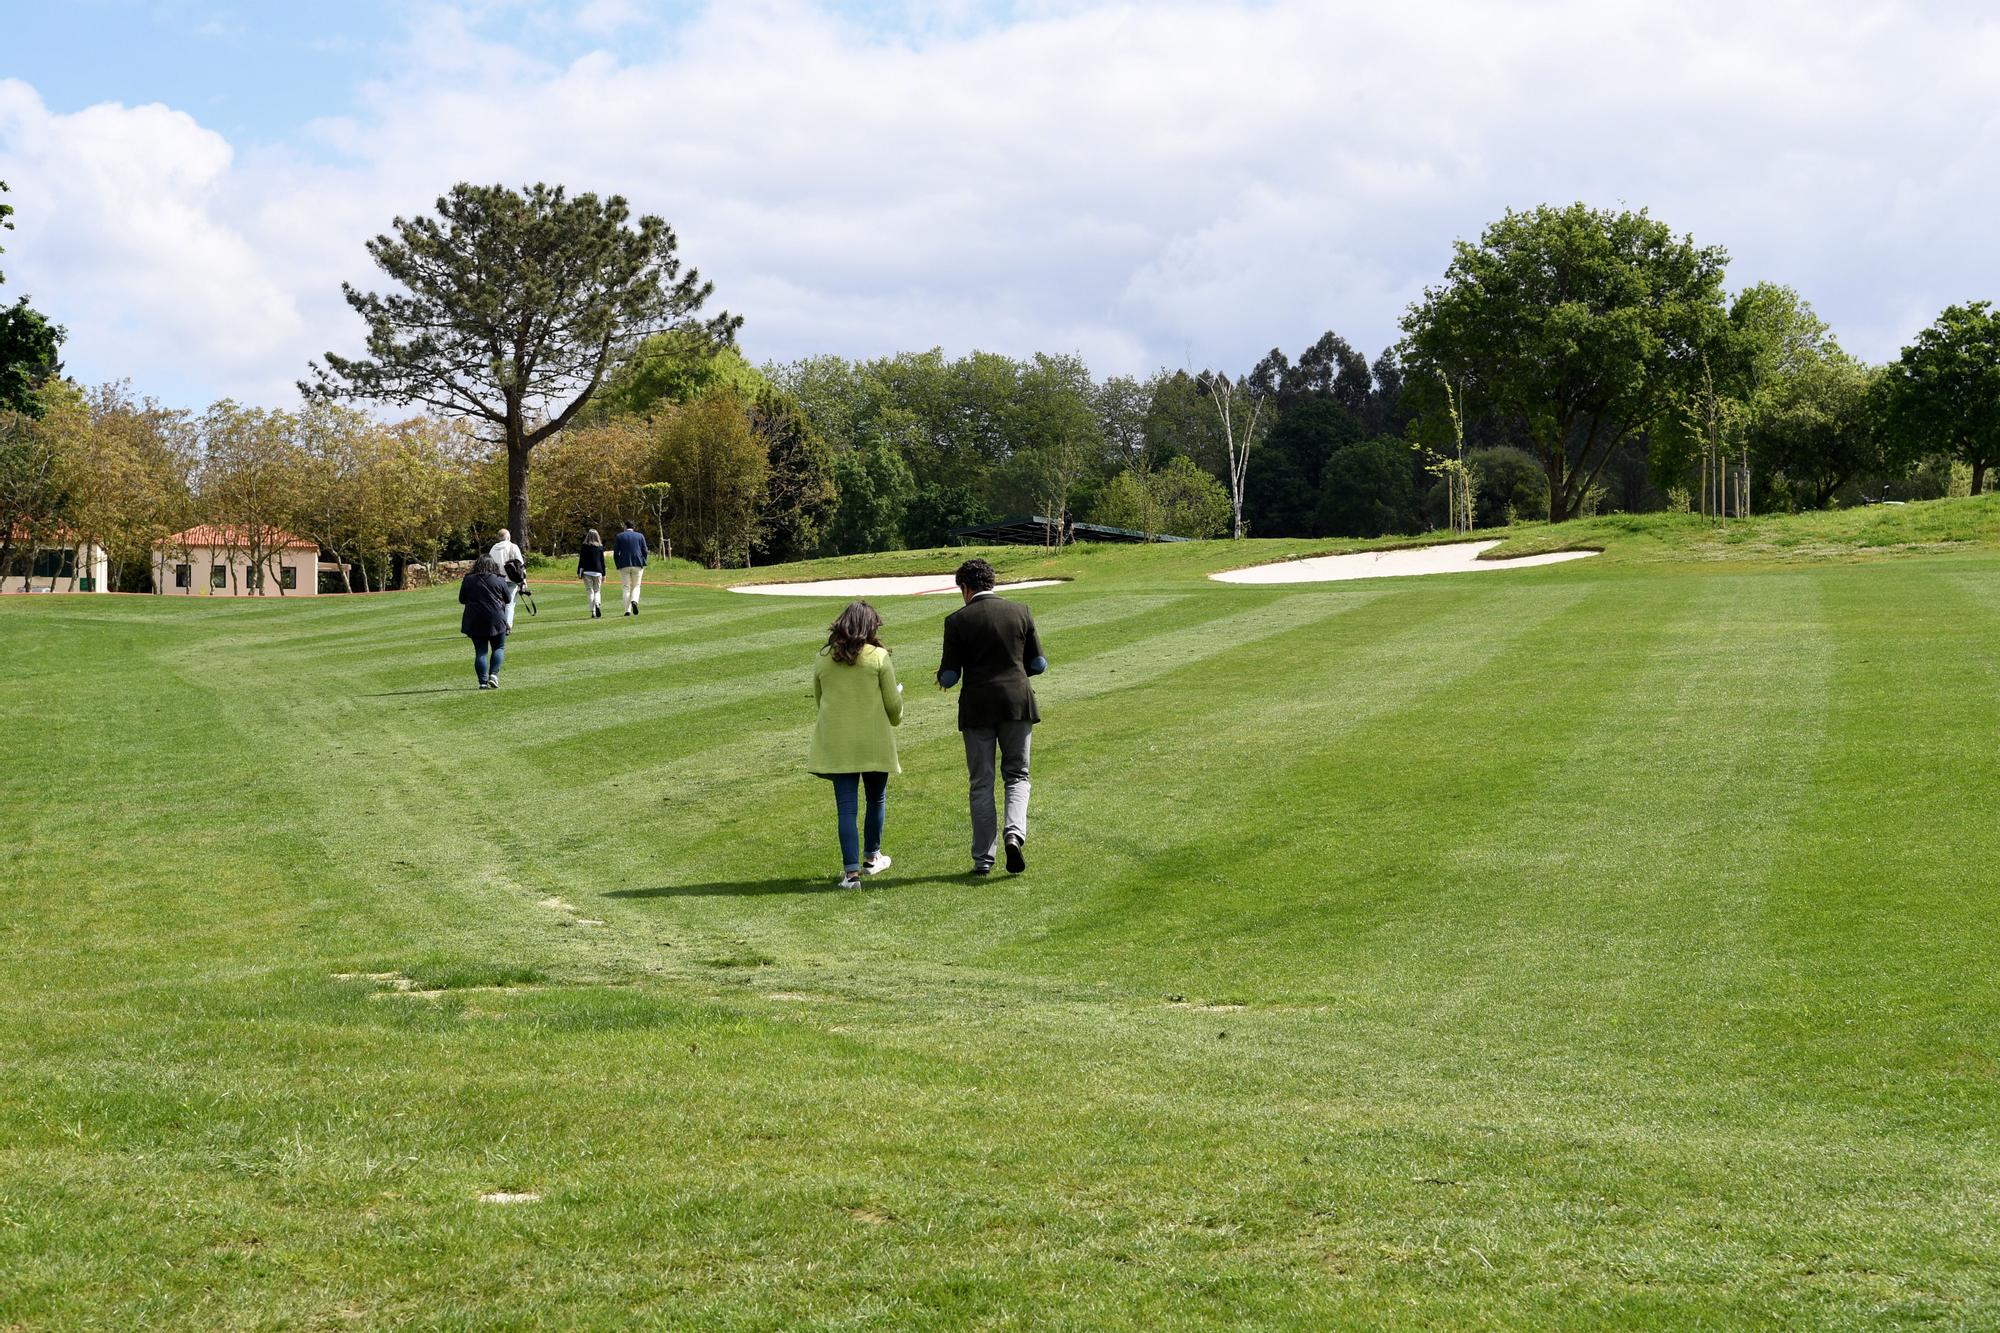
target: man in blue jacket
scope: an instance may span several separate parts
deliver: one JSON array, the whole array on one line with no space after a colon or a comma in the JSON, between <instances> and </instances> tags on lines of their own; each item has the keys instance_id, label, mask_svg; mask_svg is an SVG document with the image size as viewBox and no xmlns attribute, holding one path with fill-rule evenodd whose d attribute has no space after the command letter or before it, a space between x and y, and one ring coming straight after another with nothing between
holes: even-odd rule
<instances>
[{"instance_id":1,"label":"man in blue jacket","mask_svg":"<svg viewBox=\"0 0 2000 1333\"><path fill-rule=\"evenodd\" d=\"M647 563L648 549L644 535L626 521L622 530L614 539L614 560L622 581L626 617L638 615L643 572Z\"/></svg>"}]
</instances>

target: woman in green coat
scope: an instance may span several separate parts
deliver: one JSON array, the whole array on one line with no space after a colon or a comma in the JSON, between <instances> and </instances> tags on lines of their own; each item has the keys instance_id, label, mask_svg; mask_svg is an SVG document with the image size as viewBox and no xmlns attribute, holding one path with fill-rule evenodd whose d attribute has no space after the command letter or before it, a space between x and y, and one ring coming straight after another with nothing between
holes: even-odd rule
<instances>
[{"instance_id":1,"label":"woman in green coat","mask_svg":"<svg viewBox=\"0 0 2000 1333\"><path fill-rule=\"evenodd\" d=\"M880 616L867 602L851 602L833 624L813 669L818 718L806 761L808 770L833 782L844 870L839 887L858 887L863 873L874 875L889 867L892 859L880 851L886 812L886 791L889 775L900 771L893 730L901 721L901 693L889 652L879 641ZM867 804L863 830L857 835L858 805L865 790Z\"/></svg>"}]
</instances>

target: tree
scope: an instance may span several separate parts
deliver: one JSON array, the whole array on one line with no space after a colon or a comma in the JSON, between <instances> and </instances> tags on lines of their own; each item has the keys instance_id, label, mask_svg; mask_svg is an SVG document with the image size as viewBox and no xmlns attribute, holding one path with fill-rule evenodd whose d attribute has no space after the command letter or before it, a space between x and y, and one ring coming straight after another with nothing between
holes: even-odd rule
<instances>
[{"instance_id":1,"label":"tree","mask_svg":"<svg viewBox=\"0 0 2000 1333\"><path fill-rule=\"evenodd\" d=\"M0 410L35 415L42 404L35 390L61 372L58 353L66 333L28 305L28 298L22 297L11 306L0 306ZM0 230L12 230L12 206L0 201ZM0 180L0 194L9 188Z\"/></svg>"},{"instance_id":2,"label":"tree","mask_svg":"<svg viewBox=\"0 0 2000 1333\"><path fill-rule=\"evenodd\" d=\"M730 343L741 320L724 312L703 322L694 317L713 291L692 267L683 272L674 233L661 219L647 214L630 227L627 201L537 184L525 191L461 183L437 201L438 218L394 219L391 232L368 242L370 256L401 289L382 296L343 284L343 296L367 324L366 357L350 359L328 352L300 388L310 393L425 406L494 427L505 447L509 526L524 545L529 540L527 483L531 450L568 425L591 397L615 357L660 332L719 345Z\"/></svg>"},{"instance_id":3,"label":"tree","mask_svg":"<svg viewBox=\"0 0 2000 1333\"><path fill-rule=\"evenodd\" d=\"M1400 441L1384 438L1347 446L1329 457L1318 519L1321 532L1328 536L1369 537L1422 531L1409 447Z\"/></svg>"},{"instance_id":4,"label":"tree","mask_svg":"<svg viewBox=\"0 0 2000 1333\"><path fill-rule=\"evenodd\" d=\"M235 556L242 556L250 591L266 596L275 584L280 597L285 592L276 572L286 523L293 521L303 507L303 475L294 440L295 420L283 412L246 408L224 399L210 407L200 421L202 463L199 474L198 502L202 513L219 528L220 545L230 557L230 579L235 579Z\"/></svg>"},{"instance_id":5,"label":"tree","mask_svg":"<svg viewBox=\"0 0 2000 1333\"><path fill-rule=\"evenodd\" d=\"M1229 495L1215 478L1186 458L1177 458L1149 475L1148 486L1159 511L1158 531L1165 534L1201 539L1219 537L1228 531L1232 514Z\"/></svg>"},{"instance_id":6,"label":"tree","mask_svg":"<svg viewBox=\"0 0 2000 1333\"><path fill-rule=\"evenodd\" d=\"M167 410L151 399L135 399L125 384L107 384L84 394L89 423L74 434L63 460L67 523L79 541L101 547L106 555L110 588L136 591L148 584L155 544L194 522L191 480L197 460L195 442L186 412Z\"/></svg>"},{"instance_id":7,"label":"tree","mask_svg":"<svg viewBox=\"0 0 2000 1333\"><path fill-rule=\"evenodd\" d=\"M1140 458L1146 447L1145 422L1153 392L1148 384L1130 376L1111 376L1095 389L1095 405L1100 434L1105 443L1108 457L1128 466Z\"/></svg>"},{"instance_id":8,"label":"tree","mask_svg":"<svg viewBox=\"0 0 2000 1333\"><path fill-rule=\"evenodd\" d=\"M1186 458L1176 458L1157 471L1138 464L1118 474L1097 493L1091 519L1097 523L1143 533L1149 539L1163 534L1201 539L1219 536L1228 530L1231 516L1230 499L1217 480Z\"/></svg>"},{"instance_id":9,"label":"tree","mask_svg":"<svg viewBox=\"0 0 2000 1333\"><path fill-rule=\"evenodd\" d=\"M612 533L620 521L637 521L645 510L639 488L647 481L656 446L656 434L643 419L618 416L600 424L576 425L544 444L537 464L538 482L530 513L541 539L538 548L551 553L566 549L573 551L588 527Z\"/></svg>"},{"instance_id":10,"label":"tree","mask_svg":"<svg viewBox=\"0 0 2000 1333\"><path fill-rule=\"evenodd\" d=\"M343 591L352 591L351 564L369 543L377 516L369 511L370 488L363 482L377 426L365 413L324 400L309 400L294 423L296 432L290 466L295 469L295 499L285 525L330 553L339 571Z\"/></svg>"},{"instance_id":11,"label":"tree","mask_svg":"<svg viewBox=\"0 0 2000 1333\"><path fill-rule=\"evenodd\" d=\"M1896 449L1911 456L1934 451L1944 451L1971 468L1971 494L1982 493L1987 470L2000 460L2000 317L1988 301L1950 306L1888 367L1886 422Z\"/></svg>"},{"instance_id":12,"label":"tree","mask_svg":"<svg viewBox=\"0 0 2000 1333\"><path fill-rule=\"evenodd\" d=\"M794 400L767 383L748 409L751 428L764 442L769 465L767 487L759 519L760 536L756 544L756 553L769 563L806 559L815 549L840 496L834 478L833 451Z\"/></svg>"},{"instance_id":13,"label":"tree","mask_svg":"<svg viewBox=\"0 0 2000 1333\"><path fill-rule=\"evenodd\" d=\"M1747 484L1740 480L1748 448L1747 433L1748 412L1742 402L1719 387L1708 355L1702 354L1699 377L1683 397L1680 407L1680 423L1683 433L1697 445L1700 463L1700 514L1725 519L1733 507L1741 518L1748 510Z\"/></svg>"},{"instance_id":14,"label":"tree","mask_svg":"<svg viewBox=\"0 0 2000 1333\"><path fill-rule=\"evenodd\" d=\"M1446 525L1452 532L1471 532L1476 520L1478 473L1466 458L1463 403L1461 396L1448 379L1440 375L1446 422L1450 430L1448 445L1443 449L1433 449L1419 440L1416 445L1427 472L1439 478L1444 496Z\"/></svg>"},{"instance_id":15,"label":"tree","mask_svg":"<svg viewBox=\"0 0 2000 1333\"><path fill-rule=\"evenodd\" d=\"M66 458L74 448L77 436L88 429L88 413L81 394L67 381L56 379L39 386L29 409L0 409L0 575L10 571L17 546L31 552L52 538L68 512L70 502Z\"/></svg>"},{"instance_id":16,"label":"tree","mask_svg":"<svg viewBox=\"0 0 2000 1333\"><path fill-rule=\"evenodd\" d=\"M752 402L772 385L766 375L750 365L734 347L718 346L703 333L676 330L647 337L626 357L608 371L590 406L599 420L624 415L651 417L660 407L681 404L717 387L730 387Z\"/></svg>"},{"instance_id":17,"label":"tree","mask_svg":"<svg viewBox=\"0 0 2000 1333\"><path fill-rule=\"evenodd\" d=\"M732 389L716 389L676 409L660 428L656 467L659 475L671 485L667 524L670 537L690 557L719 569L727 559L745 560L759 537L759 517L768 482L769 462L764 440L751 428L743 402Z\"/></svg>"},{"instance_id":18,"label":"tree","mask_svg":"<svg viewBox=\"0 0 2000 1333\"><path fill-rule=\"evenodd\" d=\"M1250 454L1259 439L1259 422L1266 399L1248 391L1245 385L1232 384L1226 375L1204 372L1195 380L1215 413L1222 436L1232 510L1231 536L1238 540L1244 536L1243 511L1247 466Z\"/></svg>"},{"instance_id":19,"label":"tree","mask_svg":"<svg viewBox=\"0 0 2000 1333\"><path fill-rule=\"evenodd\" d=\"M1285 400L1271 399L1276 411L1260 445L1257 471L1246 478L1244 510L1250 529L1263 536L1314 535L1325 462L1336 450L1367 438L1359 419L1329 393L1295 392Z\"/></svg>"},{"instance_id":20,"label":"tree","mask_svg":"<svg viewBox=\"0 0 2000 1333\"><path fill-rule=\"evenodd\" d=\"M653 531L657 534L662 554L668 558L672 556L671 540L667 530L667 516L670 510L673 487L670 483L662 481L652 481L641 484L638 488L639 496L647 515L652 521Z\"/></svg>"},{"instance_id":21,"label":"tree","mask_svg":"<svg viewBox=\"0 0 2000 1333\"><path fill-rule=\"evenodd\" d=\"M1759 391L1753 398L1747 433L1751 453L1808 507L1824 508L1850 479L1875 473L1900 460L1893 457L1888 435L1878 427L1878 386L1884 374L1835 349Z\"/></svg>"},{"instance_id":22,"label":"tree","mask_svg":"<svg viewBox=\"0 0 2000 1333\"><path fill-rule=\"evenodd\" d=\"M1668 418L1698 372L1699 353L1719 337L1724 320L1720 287L1727 255L1718 247L1699 247L1643 212L1597 211L1580 204L1508 214L1487 228L1478 243L1459 242L1441 285L1429 288L1404 318L1406 368L1423 371L1405 379L1405 396L1420 395L1435 411L1437 372L1518 428L1545 471L1553 522L1576 516L1608 460L1625 444Z\"/></svg>"},{"instance_id":23,"label":"tree","mask_svg":"<svg viewBox=\"0 0 2000 1333\"><path fill-rule=\"evenodd\" d=\"M1475 498L1473 510L1477 526L1495 526L1545 519L1548 494L1544 476L1535 459L1524 451L1507 445L1470 451L1466 456L1466 466L1474 481Z\"/></svg>"},{"instance_id":24,"label":"tree","mask_svg":"<svg viewBox=\"0 0 2000 1333\"><path fill-rule=\"evenodd\" d=\"M478 438L465 422L420 415L372 434L362 482L367 495L366 508L375 517L364 532L368 553L385 566L398 554L414 558L433 570L453 540L472 546L467 538L478 519L486 470L490 464L493 445ZM366 581L366 561L360 563Z\"/></svg>"},{"instance_id":25,"label":"tree","mask_svg":"<svg viewBox=\"0 0 2000 1333\"><path fill-rule=\"evenodd\" d=\"M1086 438L1078 435L1062 435L1036 444L1024 450L1020 457L1037 509L1047 521L1046 526L1047 545L1060 546L1068 540L1071 499L1096 462L1097 452Z\"/></svg>"},{"instance_id":26,"label":"tree","mask_svg":"<svg viewBox=\"0 0 2000 1333\"><path fill-rule=\"evenodd\" d=\"M840 502L822 539L821 553L830 555L894 549L901 544L905 512L915 488L913 477L899 452L890 445L880 442L835 454L833 476Z\"/></svg>"},{"instance_id":27,"label":"tree","mask_svg":"<svg viewBox=\"0 0 2000 1333\"><path fill-rule=\"evenodd\" d=\"M1149 384L1150 396L1142 425L1146 463L1155 468L1164 467L1172 457L1186 457L1218 479L1227 476L1228 467L1218 417L1196 377L1179 370L1157 374Z\"/></svg>"},{"instance_id":28,"label":"tree","mask_svg":"<svg viewBox=\"0 0 2000 1333\"><path fill-rule=\"evenodd\" d=\"M1162 533L1160 507L1149 483L1149 475L1136 466L1117 473L1098 493L1090 512L1092 523L1142 533L1149 540Z\"/></svg>"}]
</instances>

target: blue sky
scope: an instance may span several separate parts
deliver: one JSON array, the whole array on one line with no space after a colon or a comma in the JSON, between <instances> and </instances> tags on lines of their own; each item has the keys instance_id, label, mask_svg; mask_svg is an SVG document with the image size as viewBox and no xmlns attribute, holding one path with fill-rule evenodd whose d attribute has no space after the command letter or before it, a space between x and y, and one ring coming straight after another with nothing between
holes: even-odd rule
<instances>
[{"instance_id":1,"label":"blue sky","mask_svg":"<svg viewBox=\"0 0 2000 1333\"><path fill-rule=\"evenodd\" d=\"M162 103L186 110L235 141L268 141L296 134L315 119L351 108L356 89L393 63L397 49L411 38L411 18L427 6L378 0L295 0L258 4L217 4L209 0L62 0L58 3L8 5L4 25L6 52L0 73L34 84L52 106L71 111L97 102ZM674 3L632 0L627 21L606 29L578 26L575 7L530 3L469 6L475 28L490 40L527 46L558 62L602 49L626 59L641 59L672 47L676 26L704 8L693 0ZM885 41L941 32L962 33L1003 26L1026 9L1012 4L926 5L897 0L856 0L822 7Z\"/></svg>"},{"instance_id":2,"label":"blue sky","mask_svg":"<svg viewBox=\"0 0 2000 1333\"><path fill-rule=\"evenodd\" d=\"M1396 338L1398 317L1466 238L1506 209L1544 202L1640 206L1732 255L1731 285L1769 279L1797 286L1859 356L1885 360L1946 303L2000 295L2000 260L1989 225L2000 200L2000 123L1989 72L2000 67L2000 21L1972 0L1686 0L1673 6L1629 0L1203 0L852 0L429 0L421 2L6 4L0 71L0 171L20 212L5 242L6 297L27 293L70 329L69 369L193 406L223 395L281 405L310 356L354 347L359 326L338 298L342 280L372 284L363 242L461 178L617 191L670 221L757 359L920 349L1081 352L1101 374L1198 364L1242 369L1275 344L1294 352L1331 327L1372 354Z\"/></svg>"}]
</instances>

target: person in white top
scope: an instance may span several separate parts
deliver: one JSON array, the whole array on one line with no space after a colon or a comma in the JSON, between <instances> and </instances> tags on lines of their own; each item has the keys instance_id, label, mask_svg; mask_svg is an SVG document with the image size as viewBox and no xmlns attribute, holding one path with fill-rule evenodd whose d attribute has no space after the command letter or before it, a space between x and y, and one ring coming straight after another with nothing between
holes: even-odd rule
<instances>
[{"instance_id":1,"label":"person in white top","mask_svg":"<svg viewBox=\"0 0 2000 1333\"><path fill-rule=\"evenodd\" d=\"M524 568L525 560L522 549L511 540L510 532L503 528L498 532L498 539L488 553L495 563L503 572L507 569L509 560L520 562ZM510 577L508 581L508 595L506 607L506 625L510 633L514 626L517 599L520 588Z\"/></svg>"}]
</instances>

